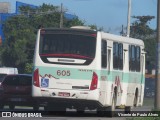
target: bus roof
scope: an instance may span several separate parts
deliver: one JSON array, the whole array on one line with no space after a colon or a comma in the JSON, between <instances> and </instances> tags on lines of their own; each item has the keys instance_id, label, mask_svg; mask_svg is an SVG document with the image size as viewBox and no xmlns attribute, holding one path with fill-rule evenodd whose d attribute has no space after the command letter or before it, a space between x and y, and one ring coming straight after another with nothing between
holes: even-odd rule
<instances>
[{"instance_id":1,"label":"bus roof","mask_svg":"<svg viewBox=\"0 0 160 120\"><path fill-rule=\"evenodd\" d=\"M126 43L136 45L144 46L144 44L142 40L128 37L118 35L110 34L112 33L107 33L100 31L99 32L101 33L102 39L105 39L114 41ZM43 28L40 30L50 30L48 31L53 30L57 31L56 30L71 31L76 31L79 32L77 31L81 32L79 31L83 32L81 31L86 32L96 33L97 31L90 29L75 28L74 27L72 28Z\"/></svg>"},{"instance_id":2,"label":"bus roof","mask_svg":"<svg viewBox=\"0 0 160 120\"><path fill-rule=\"evenodd\" d=\"M46 30L50 31L51 30L56 30L54 31L58 30L69 31L77 31L90 32L96 33L97 31L90 29L86 29L75 27L71 27L73 28L43 28L39 30Z\"/></svg>"},{"instance_id":3,"label":"bus roof","mask_svg":"<svg viewBox=\"0 0 160 120\"><path fill-rule=\"evenodd\" d=\"M126 43L136 45L144 46L144 42L142 40L128 37L116 35L108 33L102 32L101 33L102 39L105 39L114 41Z\"/></svg>"}]
</instances>

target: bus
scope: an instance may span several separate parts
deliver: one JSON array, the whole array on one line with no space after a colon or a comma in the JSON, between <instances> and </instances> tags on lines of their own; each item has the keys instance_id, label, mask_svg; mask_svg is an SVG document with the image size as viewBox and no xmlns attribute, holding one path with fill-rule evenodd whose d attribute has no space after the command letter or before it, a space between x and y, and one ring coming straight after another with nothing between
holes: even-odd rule
<instances>
[{"instance_id":1,"label":"bus","mask_svg":"<svg viewBox=\"0 0 160 120\"><path fill-rule=\"evenodd\" d=\"M64 111L68 108L73 108L77 110L77 112L84 112L86 108L90 110L96 109L98 114L104 114L108 111L115 111L116 108L122 108L126 111L130 111L134 106L142 106L143 102L144 93L145 73L145 55L144 44L142 40L121 36L115 35L101 31L92 30L87 28L81 27L74 27L72 28L43 28L38 30L36 43L34 56L33 79L32 95L37 98L43 102L47 103L45 107L46 110L55 111L53 110Z\"/></svg>"}]
</instances>

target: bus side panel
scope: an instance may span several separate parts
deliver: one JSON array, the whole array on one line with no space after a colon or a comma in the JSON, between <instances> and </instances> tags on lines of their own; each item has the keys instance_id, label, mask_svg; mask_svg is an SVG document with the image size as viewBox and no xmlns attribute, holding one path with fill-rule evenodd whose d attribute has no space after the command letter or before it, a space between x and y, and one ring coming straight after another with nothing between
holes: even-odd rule
<instances>
[{"instance_id":1,"label":"bus side panel","mask_svg":"<svg viewBox=\"0 0 160 120\"><path fill-rule=\"evenodd\" d=\"M136 89L138 90L138 105L141 106L143 102L143 98L144 88L144 80L142 83L141 78L143 75L140 73L133 72L129 74L129 81L128 79L129 83L128 88L127 92L128 90L127 95L127 101L126 106L133 106L134 99L135 95Z\"/></svg>"}]
</instances>

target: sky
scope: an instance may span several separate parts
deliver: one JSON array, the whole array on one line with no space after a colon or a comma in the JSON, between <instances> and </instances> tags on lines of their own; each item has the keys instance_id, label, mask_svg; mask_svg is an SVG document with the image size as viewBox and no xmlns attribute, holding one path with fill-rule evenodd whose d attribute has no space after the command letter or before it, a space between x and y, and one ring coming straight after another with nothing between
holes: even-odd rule
<instances>
[{"instance_id":1,"label":"sky","mask_svg":"<svg viewBox=\"0 0 160 120\"><path fill-rule=\"evenodd\" d=\"M11 5L11 12L15 12L15 7L16 1L18 1L30 4L36 5L38 6L44 4L42 3L50 4L58 6L60 6L62 2L63 4L63 5L68 11L68 13L74 14L78 16L79 18L80 19L84 21L86 25L91 24L97 25L99 27L103 27L105 31L109 31L110 33L117 34L121 31L122 27L122 24L125 28L127 26L127 22L128 4L128 0L0 0L0 2L9 2ZM157 0L131 0L131 16L147 16L145 15L157 16ZM151 28L156 29L156 22L157 18L154 19L149 22L149 25ZM131 18L131 23L135 21L137 19Z\"/></svg>"}]
</instances>

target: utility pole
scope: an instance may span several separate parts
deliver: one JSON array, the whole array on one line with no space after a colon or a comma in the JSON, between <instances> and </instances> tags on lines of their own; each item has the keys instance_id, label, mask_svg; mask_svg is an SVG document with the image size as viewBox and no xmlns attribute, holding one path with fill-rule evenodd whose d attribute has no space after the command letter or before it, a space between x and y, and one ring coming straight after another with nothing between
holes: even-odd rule
<instances>
[{"instance_id":1,"label":"utility pole","mask_svg":"<svg viewBox=\"0 0 160 120\"><path fill-rule=\"evenodd\" d=\"M64 27L63 26L63 4L61 2L61 7L60 20L60 28Z\"/></svg>"},{"instance_id":2,"label":"utility pole","mask_svg":"<svg viewBox=\"0 0 160 120\"><path fill-rule=\"evenodd\" d=\"M157 0L157 47L156 51L157 49L156 53L157 51L157 56L156 60L157 64L156 69L156 82L155 80L156 84L155 82L156 87L155 92L155 104L154 105L156 110L160 110L160 0Z\"/></svg>"},{"instance_id":3,"label":"utility pole","mask_svg":"<svg viewBox=\"0 0 160 120\"><path fill-rule=\"evenodd\" d=\"M121 36L124 36L124 26L122 24L122 29L120 33Z\"/></svg>"},{"instance_id":4,"label":"utility pole","mask_svg":"<svg viewBox=\"0 0 160 120\"><path fill-rule=\"evenodd\" d=\"M127 26L127 37L131 36L130 35L130 22L131 10L131 0L128 0L128 13Z\"/></svg>"}]
</instances>

